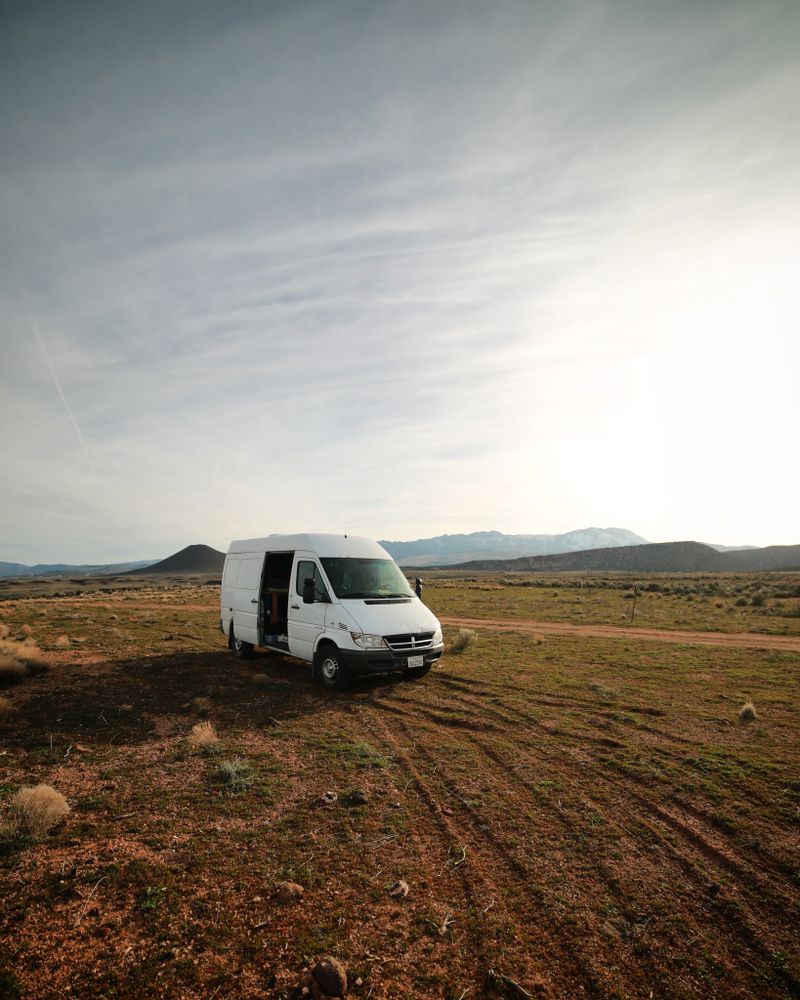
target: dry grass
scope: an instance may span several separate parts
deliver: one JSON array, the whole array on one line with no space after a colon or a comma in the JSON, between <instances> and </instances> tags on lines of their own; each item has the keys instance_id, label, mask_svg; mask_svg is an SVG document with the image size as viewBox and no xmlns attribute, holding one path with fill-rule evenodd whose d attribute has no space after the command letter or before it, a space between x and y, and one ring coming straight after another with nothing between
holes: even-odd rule
<instances>
[{"instance_id":1,"label":"dry grass","mask_svg":"<svg viewBox=\"0 0 800 1000\"><path fill-rule=\"evenodd\" d=\"M63 649L69 648L71 644L69 637L65 634L62 634L56 639L54 644L56 648Z\"/></svg>"},{"instance_id":2,"label":"dry grass","mask_svg":"<svg viewBox=\"0 0 800 1000\"><path fill-rule=\"evenodd\" d=\"M22 636L26 638L30 638L32 634L32 630L31 626L27 624L23 624L21 628L21 632Z\"/></svg>"},{"instance_id":3,"label":"dry grass","mask_svg":"<svg viewBox=\"0 0 800 1000\"><path fill-rule=\"evenodd\" d=\"M458 634L448 650L452 654L460 654L475 645L477 638L476 634L473 630L466 628L460 628Z\"/></svg>"},{"instance_id":4,"label":"dry grass","mask_svg":"<svg viewBox=\"0 0 800 1000\"><path fill-rule=\"evenodd\" d=\"M12 712L12 708L11 701L7 698L3 696L0 696L0 723L10 716Z\"/></svg>"},{"instance_id":5,"label":"dry grass","mask_svg":"<svg viewBox=\"0 0 800 1000\"><path fill-rule=\"evenodd\" d=\"M212 723L205 721L194 725L187 739L188 743L193 749L202 751L208 753L218 751L220 742Z\"/></svg>"},{"instance_id":6,"label":"dry grass","mask_svg":"<svg viewBox=\"0 0 800 1000\"><path fill-rule=\"evenodd\" d=\"M8 814L3 824L3 833L14 839L28 839L37 840L43 837L68 815L70 808L64 796L49 785L41 784L35 786L26 786L19 790L12 798L9 804Z\"/></svg>"},{"instance_id":7,"label":"dry grass","mask_svg":"<svg viewBox=\"0 0 800 1000\"><path fill-rule=\"evenodd\" d=\"M212 703L208 697L200 696L193 699L191 704L196 713L202 716L207 716L210 712L212 708Z\"/></svg>"},{"instance_id":8,"label":"dry grass","mask_svg":"<svg viewBox=\"0 0 800 1000\"><path fill-rule=\"evenodd\" d=\"M268 675L263 673L251 674L250 681L253 686L260 687L267 687L270 683L270 679Z\"/></svg>"},{"instance_id":9,"label":"dry grass","mask_svg":"<svg viewBox=\"0 0 800 1000\"><path fill-rule=\"evenodd\" d=\"M758 716L754 705L748 701L742 707L739 713L739 722L748 722L757 720Z\"/></svg>"},{"instance_id":10,"label":"dry grass","mask_svg":"<svg viewBox=\"0 0 800 1000\"><path fill-rule=\"evenodd\" d=\"M5 639L9 634L9 628L7 624L0 622L0 639Z\"/></svg>"}]
</instances>

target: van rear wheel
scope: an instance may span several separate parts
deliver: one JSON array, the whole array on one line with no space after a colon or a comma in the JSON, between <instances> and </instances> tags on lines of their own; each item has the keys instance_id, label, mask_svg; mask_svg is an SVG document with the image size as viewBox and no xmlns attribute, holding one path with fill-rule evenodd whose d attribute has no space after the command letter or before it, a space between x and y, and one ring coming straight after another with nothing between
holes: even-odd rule
<instances>
[{"instance_id":1,"label":"van rear wheel","mask_svg":"<svg viewBox=\"0 0 800 1000\"><path fill-rule=\"evenodd\" d=\"M232 629L229 636L229 647L237 658L250 658L253 654L254 648L253 644L244 641L236 638Z\"/></svg>"},{"instance_id":2,"label":"van rear wheel","mask_svg":"<svg viewBox=\"0 0 800 1000\"><path fill-rule=\"evenodd\" d=\"M346 667L338 650L335 646L327 645L318 651L316 661L316 676L322 685L331 690L341 689L347 686L349 679Z\"/></svg>"}]
</instances>

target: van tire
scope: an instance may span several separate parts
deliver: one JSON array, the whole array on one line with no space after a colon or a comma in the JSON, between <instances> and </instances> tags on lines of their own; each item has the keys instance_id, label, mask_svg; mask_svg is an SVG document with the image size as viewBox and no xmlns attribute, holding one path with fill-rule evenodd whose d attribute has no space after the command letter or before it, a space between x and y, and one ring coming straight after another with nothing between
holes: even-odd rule
<instances>
[{"instance_id":1,"label":"van tire","mask_svg":"<svg viewBox=\"0 0 800 1000\"><path fill-rule=\"evenodd\" d=\"M348 685L350 678L339 650L333 644L326 644L318 650L315 659L315 676L322 686L330 690L341 690Z\"/></svg>"},{"instance_id":2,"label":"van tire","mask_svg":"<svg viewBox=\"0 0 800 1000\"><path fill-rule=\"evenodd\" d=\"M233 630L232 624L229 636L229 647L237 658L246 659L252 657L254 650L253 644L240 640L236 639Z\"/></svg>"},{"instance_id":3,"label":"van tire","mask_svg":"<svg viewBox=\"0 0 800 1000\"><path fill-rule=\"evenodd\" d=\"M432 664L427 664L422 666L422 667L407 669L403 672L403 678L407 680L415 680L420 679L430 672Z\"/></svg>"}]
</instances>

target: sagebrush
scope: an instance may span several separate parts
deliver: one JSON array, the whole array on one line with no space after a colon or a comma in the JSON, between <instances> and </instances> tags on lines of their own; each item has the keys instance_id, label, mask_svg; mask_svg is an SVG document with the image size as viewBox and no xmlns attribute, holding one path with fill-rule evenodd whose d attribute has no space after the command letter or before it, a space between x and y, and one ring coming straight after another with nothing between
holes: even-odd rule
<instances>
[{"instance_id":1,"label":"sagebrush","mask_svg":"<svg viewBox=\"0 0 800 1000\"><path fill-rule=\"evenodd\" d=\"M13 839L24 839L37 840L43 837L68 815L70 808L64 796L52 787L44 783L34 786L24 786L12 798L9 804L8 811L3 823L3 833Z\"/></svg>"}]
</instances>

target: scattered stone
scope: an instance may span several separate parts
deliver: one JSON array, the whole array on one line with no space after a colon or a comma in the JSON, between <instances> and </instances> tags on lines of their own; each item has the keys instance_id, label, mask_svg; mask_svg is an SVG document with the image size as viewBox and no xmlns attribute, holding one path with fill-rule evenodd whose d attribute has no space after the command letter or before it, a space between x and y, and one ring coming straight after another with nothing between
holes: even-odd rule
<instances>
[{"instance_id":1,"label":"scattered stone","mask_svg":"<svg viewBox=\"0 0 800 1000\"><path fill-rule=\"evenodd\" d=\"M312 971L312 975L323 995L329 997L342 997L347 991L347 977L345 969L338 960L330 956L325 956L315 966Z\"/></svg>"},{"instance_id":2,"label":"scattered stone","mask_svg":"<svg viewBox=\"0 0 800 1000\"><path fill-rule=\"evenodd\" d=\"M346 803L349 806L359 806L367 804L369 801L369 796L362 790L354 790L347 796Z\"/></svg>"},{"instance_id":3,"label":"scattered stone","mask_svg":"<svg viewBox=\"0 0 800 1000\"><path fill-rule=\"evenodd\" d=\"M408 895L409 887L406 881L402 879L395 882L389 889L389 895L394 898L404 898Z\"/></svg>"},{"instance_id":4,"label":"scattered stone","mask_svg":"<svg viewBox=\"0 0 800 1000\"><path fill-rule=\"evenodd\" d=\"M303 896L304 892L304 888L300 885L296 883L288 881L281 881L276 886L276 896L279 902L287 904L295 902Z\"/></svg>"},{"instance_id":5,"label":"scattered stone","mask_svg":"<svg viewBox=\"0 0 800 1000\"><path fill-rule=\"evenodd\" d=\"M363 980L360 976L356 978L355 982L355 986L360 988L363 984Z\"/></svg>"},{"instance_id":6,"label":"scattered stone","mask_svg":"<svg viewBox=\"0 0 800 1000\"><path fill-rule=\"evenodd\" d=\"M318 805L329 806L333 805L338 799L338 794L334 791L326 791L317 799L316 799L314 804Z\"/></svg>"}]
</instances>

